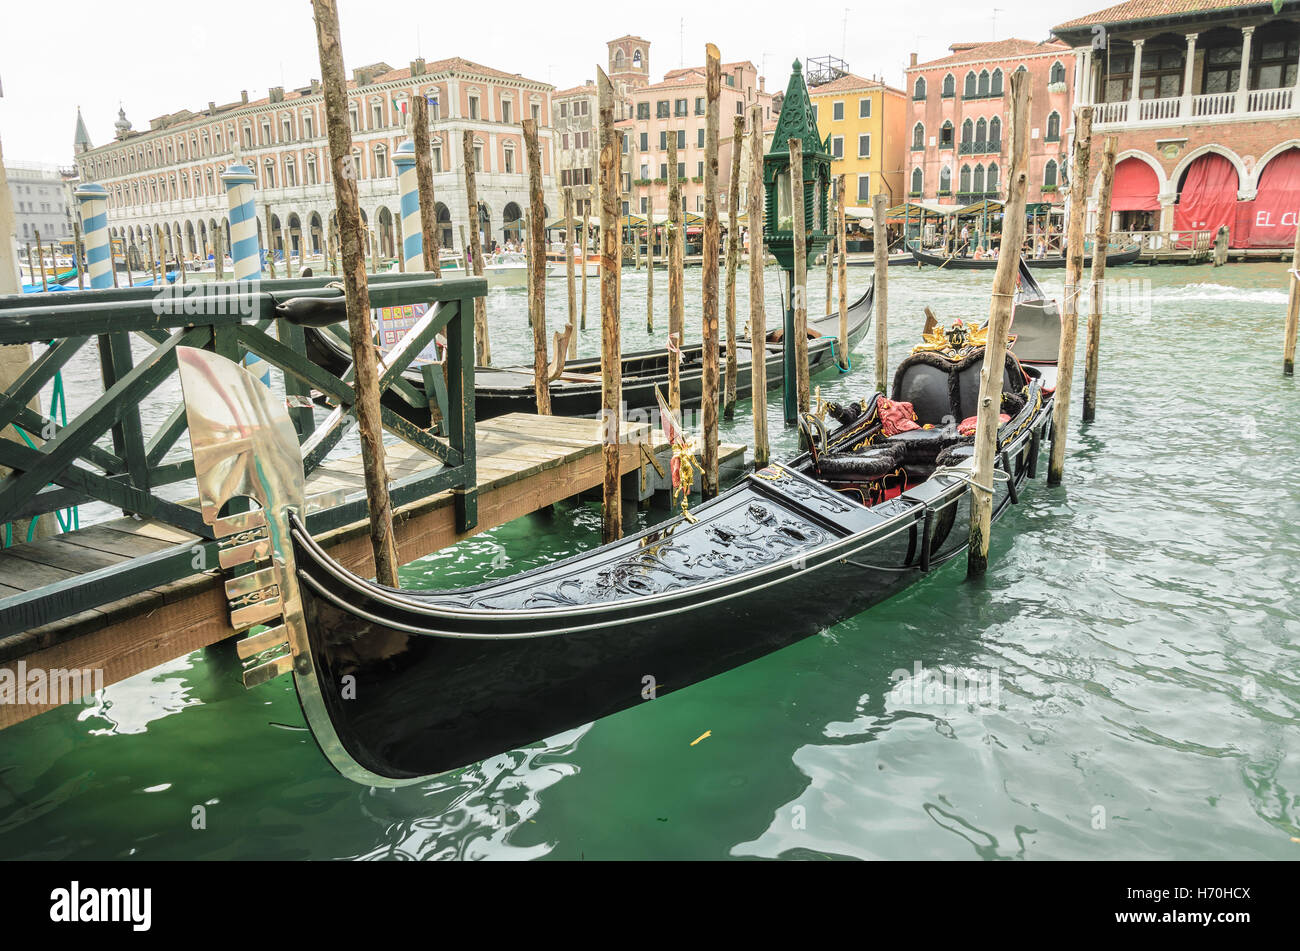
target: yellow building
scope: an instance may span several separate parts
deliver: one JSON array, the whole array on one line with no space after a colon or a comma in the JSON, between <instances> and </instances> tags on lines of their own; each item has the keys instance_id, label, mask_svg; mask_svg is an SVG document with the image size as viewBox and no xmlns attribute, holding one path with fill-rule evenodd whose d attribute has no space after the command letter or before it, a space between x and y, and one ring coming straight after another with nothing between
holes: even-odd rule
<instances>
[{"instance_id":1,"label":"yellow building","mask_svg":"<svg viewBox=\"0 0 1300 951\"><path fill-rule=\"evenodd\" d=\"M877 81L850 74L809 89L821 138L831 137L832 175L844 174L847 189L846 204L849 208L870 208L872 196L883 190L891 206L904 198L904 140L907 106L904 92Z\"/></svg>"}]
</instances>

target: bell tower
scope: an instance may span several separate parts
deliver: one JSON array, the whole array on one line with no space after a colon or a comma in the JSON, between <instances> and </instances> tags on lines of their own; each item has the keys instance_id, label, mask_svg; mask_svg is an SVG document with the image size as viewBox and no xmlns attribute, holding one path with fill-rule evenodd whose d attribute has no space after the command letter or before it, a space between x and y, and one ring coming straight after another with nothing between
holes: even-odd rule
<instances>
[{"instance_id":1,"label":"bell tower","mask_svg":"<svg viewBox=\"0 0 1300 951\"><path fill-rule=\"evenodd\" d=\"M649 84L649 41L635 35L627 35L608 42L608 75L615 84L622 83L629 87L641 87Z\"/></svg>"}]
</instances>

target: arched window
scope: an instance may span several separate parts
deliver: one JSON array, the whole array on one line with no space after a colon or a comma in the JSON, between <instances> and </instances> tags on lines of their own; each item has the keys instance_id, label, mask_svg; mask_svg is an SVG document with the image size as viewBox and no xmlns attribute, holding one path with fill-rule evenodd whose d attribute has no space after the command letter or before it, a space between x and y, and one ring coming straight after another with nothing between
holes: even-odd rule
<instances>
[{"instance_id":1,"label":"arched window","mask_svg":"<svg viewBox=\"0 0 1300 951\"><path fill-rule=\"evenodd\" d=\"M965 194L970 192L971 178L971 168L967 165L963 165L960 170L959 177L959 193Z\"/></svg>"},{"instance_id":2,"label":"arched window","mask_svg":"<svg viewBox=\"0 0 1300 951\"><path fill-rule=\"evenodd\" d=\"M1051 68L1049 78L1049 83L1053 84L1064 83L1066 80L1065 66L1059 61L1055 61Z\"/></svg>"},{"instance_id":3,"label":"arched window","mask_svg":"<svg viewBox=\"0 0 1300 951\"><path fill-rule=\"evenodd\" d=\"M1053 111L1048 117L1046 130L1045 141L1052 142L1060 140L1060 128L1061 118L1058 112Z\"/></svg>"},{"instance_id":4,"label":"arched window","mask_svg":"<svg viewBox=\"0 0 1300 951\"><path fill-rule=\"evenodd\" d=\"M939 194L945 195L951 193L951 172L949 166L945 166L940 170L939 189Z\"/></svg>"},{"instance_id":5,"label":"arched window","mask_svg":"<svg viewBox=\"0 0 1300 951\"><path fill-rule=\"evenodd\" d=\"M969 118L963 121L961 140L961 148L963 152L968 151L972 147L974 126Z\"/></svg>"},{"instance_id":6,"label":"arched window","mask_svg":"<svg viewBox=\"0 0 1300 951\"><path fill-rule=\"evenodd\" d=\"M954 128L951 121L946 120L941 127L939 138L939 148L952 148L954 144Z\"/></svg>"},{"instance_id":7,"label":"arched window","mask_svg":"<svg viewBox=\"0 0 1300 951\"><path fill-rule=\"evenodd\" d=\"M1001 122L1000 117L995 116L990 120L989 127L988 147L990 152L996 152L1000 151L1001 139Z\"/></svg>"},{"instance_id":8,"label":"arched window","mask_svg":"<svg viewBox=\"0 0 1300 951\"><path fill-rule=\"evenodd\" d=\"M1049 159L1044 168L1043 187L1055 187L1057 184L1057 163L1053 160Z\"/></svg>"},{"instance_id":9,"label":"arched window","mask_svg":"<svg viewBox=\"0 0 1300 951\"><path fill-rule=\"evenodd\" d=\"M976 124L975 131L975 152L984 152L987 148L987 124L985 118L980 118Z\"/></svg>"},{"instance_id":10,"label":"arched window","mask_svg":"<svg viewBox=\"0 0 1300 951\"><path fill-rule=\"evenodd\" d=\"M964 81L964 90L963 94L964 98L974 98L976 95L976 77L974 71L968 71Z\"/></svg>"},{"instance_id":11,"label":"arched window","mask_svg":"<svg viewBox=\"0 0 1300 951\"><path fill-rule=\"evenodd\" d=\"M947 73L943 79L942 94L942 98L952 98L955 94L955 76L951 73Z\"/></svg>"},{"instance_id":12,"label":"arched window","mask_svg":"<svg viewBox=\"0 0 1300 951\"><path fill-rule=\"evenodd\" d=\"M980 97L988 97L990 90L990 73L986 70L982 70L978 79L978 93Z\"/></svg>"},{"instance_id":13,"label":"arched window","mask_svg":"<svg viewBox=\"0 0 1300 951\"><path fill-rule=\"evenodd\" d=\"M924 147L924 127L921 122L917 122L914 127L913 131L912 150L922 150Z\"/></svg>"},{"instance_id":14,"label":"arched window","mask_svg":"<svg viewBox=\"0 0 1300 951\"><path fill-rule=\"evenodd\" d=\"M632 64L634 68L641 68L643 61L643 56L642 51L638 48L633 52Z\"/></svg>"},{"instance_id":15,"label":"arched window","mask_svg":"<svg viewBox=\"0 0 1300 951\"><path fill-rule=\"evenodd\" d=\"M972 191L976 193L984 193L984 187L985 171L983 165L977 164L974 169L972 180Z\"/></svg>"},{"instance_id":16,"label":"arched window","mask_svg":"<svg viewBox=\"0 0 1300 951\"><path fill-rule=\"evenodd\" d=\"M918 166L913 169L911 177L911 192L913 196L921 196L923 188L923 174L922 169Z\"/></svg>"},{"instance_id":17,"label":"arched window","mask_svg":"<svg viewBox=\"0 0 1300 951\"><path fill-rule=\"evenodd\" d=\"M992 75L990 93L993 96L1001 96L1003 93L1003 74L1001 69L995 69Z\"/></svg>"},{"instance_id":18,"label":"arched window","mask_svg":"<svg viewBox=\"0 0 1300 951\"><path fill-rule=\"evenodd\" d=\"M914 100L924 100L926 97L926 82L924 77L918 77L915 82L914 87Z\"/></svg>"},{"instance_id":19,"label":"arched window","mask_svg":"<svg viewBox=\"0 0 1300 951\"><path fill-rule=\"evenodd\" d=\"M998 176L998 167L995 162L988 166L986 181L986 190L992 193L996 193L999 187Z\"/></svg>"}]
</instances>

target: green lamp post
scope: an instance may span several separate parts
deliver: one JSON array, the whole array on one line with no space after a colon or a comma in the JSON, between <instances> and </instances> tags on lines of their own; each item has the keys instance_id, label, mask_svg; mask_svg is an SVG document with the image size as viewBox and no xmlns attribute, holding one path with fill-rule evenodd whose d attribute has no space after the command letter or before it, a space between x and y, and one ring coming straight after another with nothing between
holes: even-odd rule
<instances>
[{"instance_id":1,"label":"green lamp post","mask_svg":"<svg viewBox=\"0 0 1300 951\"><path fill-rule=\"evenodd\" d=\"M794 240L791 199L789 139L801 142L803 199L807 261L811 262L826 248L830 239L828 205L831 157L828 143L823 143L819 136L800 62L795 60L770 150L764 157L763 176L765 194L764 241L785 273L786 286L783 343L783 397L785 421L788 426L797 422L796 357L794 319Z\"/></svg>"}]
</instances>

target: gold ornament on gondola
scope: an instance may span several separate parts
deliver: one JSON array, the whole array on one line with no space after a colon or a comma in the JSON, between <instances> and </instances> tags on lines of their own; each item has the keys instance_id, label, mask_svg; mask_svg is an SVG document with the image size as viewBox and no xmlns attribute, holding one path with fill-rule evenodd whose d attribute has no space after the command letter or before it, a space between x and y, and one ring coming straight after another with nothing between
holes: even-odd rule
<instances>
[{"instance_id":1,"label":"gold ornament on gondola","mask_svg":"<svg viewBox=\"0 0 1300 951\"><path fill-rule=\"evenodd\" d=\"M956 318L950 326L939 325L924 335L922 341L912 348L912 353L935 352L951 358L956 358L984 348L987 343L987 325L971 326Z\"/></svg>"}]
</instances>

